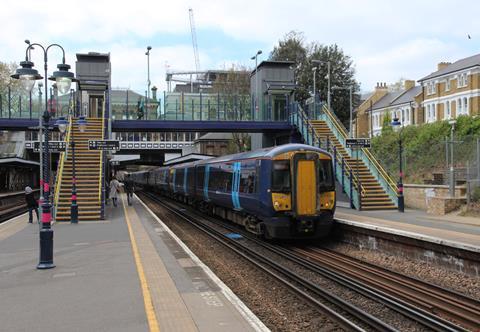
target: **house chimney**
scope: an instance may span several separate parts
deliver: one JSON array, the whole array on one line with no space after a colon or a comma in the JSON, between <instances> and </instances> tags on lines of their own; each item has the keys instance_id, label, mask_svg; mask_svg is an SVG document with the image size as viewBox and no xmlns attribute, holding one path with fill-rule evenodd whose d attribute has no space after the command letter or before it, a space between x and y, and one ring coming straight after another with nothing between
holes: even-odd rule
<instances>
[{"instance_id":1,"label":"house chimney","mask_svg":"<svg viewBox=\"0 0 480 332\"><path fill-rule=\"evenodd\" d=\"M445 68L452 63L448 62L440 62L439 64L438 62L437 69L437 70L441 70Z\"/></svg>"},{"instance_id":2,"label":"house chimney","mask_svg":"<svg viewBox=\"0 0 480 332\"><path fill-rule=\"evenodd\" d=\"M415 81L413 80L405 80L404 82L405 90L407 91L413 88L414 86L415 88Z\"/></svg>"}]
</instances>

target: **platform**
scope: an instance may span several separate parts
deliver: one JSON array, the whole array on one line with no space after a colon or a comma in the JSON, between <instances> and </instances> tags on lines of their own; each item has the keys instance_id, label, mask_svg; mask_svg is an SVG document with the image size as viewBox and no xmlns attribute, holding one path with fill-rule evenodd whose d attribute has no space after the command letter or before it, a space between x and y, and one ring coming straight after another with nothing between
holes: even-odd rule
<instances>
[{"instance_id":1,"label":"platform","mask_svg":"<svg viewBox=\"0 0 480 332\"><path fill-rule=\"evenodd\" d=\"M359 211L351 209L339 204L336 210L335 217L338 222L344 223L356 226L381 230L391 233L423 240L462 249L480 252L480 218L455 216L450 215L444 216L438 216L430 215L422 211L410 209L405 209L404 214L397 211Z\"/></svg>"},{"instance_id":2,"label":"platform","mask_svg":"<svg viewBox=\"0 0 480 332\"><path fill-rule=\"evenodd\" d=\"M117 208L107 207L107 220L86 222L75 225L68 223L55 223L54 228L54 258L55 268L48 270L37 270L39 247L39 225L27 223L28 215L23 215L0 225L0 290L1 294L0 311L1 330L10 331L225 331L264 331L268 330L256 317L182 242L136 198L132 207L126 206L122 200Z\"/></svg>"}]
</instances>

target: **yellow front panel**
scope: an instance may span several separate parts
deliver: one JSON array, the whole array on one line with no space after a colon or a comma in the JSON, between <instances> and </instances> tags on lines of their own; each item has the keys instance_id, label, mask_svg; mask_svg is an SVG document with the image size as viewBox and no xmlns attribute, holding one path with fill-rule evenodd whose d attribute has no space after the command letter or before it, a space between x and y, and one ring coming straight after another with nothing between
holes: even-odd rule
<instances>
[{"instance_id":1,"label":"yellow front panel","mask_svg":"<svg viewBox=\"0 0 480 332\"><path fill-rule=\"evenodd\" d=\"M298 215L312 215L316 213L317 199L316 177L315 166L315 162L311 160L299 160L297 168L296 195L296 207Z\"/></svg>"}]
</instances>

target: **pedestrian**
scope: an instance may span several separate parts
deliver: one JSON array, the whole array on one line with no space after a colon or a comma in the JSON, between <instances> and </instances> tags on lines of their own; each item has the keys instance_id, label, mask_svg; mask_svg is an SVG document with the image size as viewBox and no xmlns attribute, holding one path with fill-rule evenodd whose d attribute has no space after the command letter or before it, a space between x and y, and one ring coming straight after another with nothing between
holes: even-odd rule
<instances>
[{"instance_id":1,"label":"pedestrian","mask_svg":"<svg viewBox=\"0 0 480 332\"><path fill-rule=\"evenodd\" d=\"M114 176L110 182L110 197L112 200L113 205L116 207L117 205L117 195L120 187L120 183Z\"/></svg>"},{"instance_id":2,"label":"pedestrian","mask_svg":"<svg viewBox=\"0 0 480 332\"><path fill-rule=\"evenodd\" d=\"M38 204L38 203L35 198L34 195L32 188L28 185L25 189L25 198L29 213L29 223L33 223L33 215L32 211L35 211L37 219L37 223L39 223Z\"/></svg>"},{"instance_id":3,"label":"pedestrian","mask_svg":"<svg viewBox=\"0 0 480 332\"><path fill-rule=\"evenodd\" d=\"M134 190L134 185L129 173L127 173L125 177L124 184L124 188L126 192L128 205L132 205L132 202Z\"/></svg>"}]
</instances>

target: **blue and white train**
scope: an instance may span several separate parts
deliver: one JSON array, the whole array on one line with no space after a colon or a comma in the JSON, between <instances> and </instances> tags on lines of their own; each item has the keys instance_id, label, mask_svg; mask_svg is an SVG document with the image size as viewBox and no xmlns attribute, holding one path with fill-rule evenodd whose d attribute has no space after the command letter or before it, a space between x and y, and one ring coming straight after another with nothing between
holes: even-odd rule
<instances>
[{"instance_id":1,"label":"blue and white train","mask_svg":"<svg viewBox=\"0 0 480 332\"><path fill-rule=\"evenodd\" d=\"M269 239L302 239L323 237L329 234L332 225L336 202L332 155L321 149L303 144L287 144L279 146L215 158L133 173L131 176L136 185L144 187L155 192L198 207L201 211L224 218L241 225L249 231Z\"/></svg>"}]
</instances>

